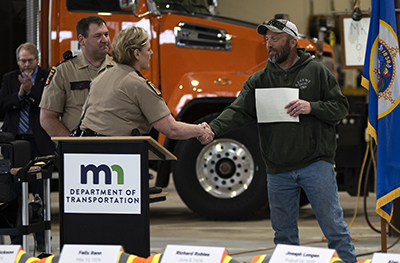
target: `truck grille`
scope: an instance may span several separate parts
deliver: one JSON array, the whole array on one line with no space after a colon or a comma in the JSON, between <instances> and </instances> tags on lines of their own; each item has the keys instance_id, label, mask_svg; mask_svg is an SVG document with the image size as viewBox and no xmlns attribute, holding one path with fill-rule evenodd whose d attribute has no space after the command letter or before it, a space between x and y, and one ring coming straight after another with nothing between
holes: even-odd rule
<instances>
[{"instance_id":1,"label":"truck grille","mask_svg":"<svg viewBox=\"0 0 400 263\"><path fill-rule=\"evenodd\" d=\"M180 22L174 29L175 39L175 45L178 47L202 49L221 50L230 51L232 47L232 36L223 29L208 26L197 24L184 22Z\"/></svg>"}]
</instances>

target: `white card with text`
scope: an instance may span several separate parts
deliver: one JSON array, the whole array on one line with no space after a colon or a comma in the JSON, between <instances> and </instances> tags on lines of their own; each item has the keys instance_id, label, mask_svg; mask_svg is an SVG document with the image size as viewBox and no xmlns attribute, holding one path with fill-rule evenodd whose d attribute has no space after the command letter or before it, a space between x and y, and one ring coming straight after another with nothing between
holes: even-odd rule
<instances>
[{"instance_id":1,"label":"white card with text","mask_svg":"<svg viewBox=\"0 0 400 263\"><path fill-rule=\"evenodd\" d=\"M334 249L323 248L319 248L303 246L288 245L278 244L275 249L270 259L270 263L280 263L284 262L299 263L303 262L312 263L329 263L335 252Z\"/></svg>"},{"instance_id":2,"label":"white card with text","mask_svg":"<svg viewBox=\"0 0 400 263\"><path fill-rule=\"evenodd\" d=\"M400 254L390 253L374 253L372 258L371 263L399 263L400 261Z\"/></svg>"},{"instance_id":3,"label":"white card with text","mask_svg":"<svg viewBox=\"0 0 400 263\"><path fill-rule=\"evenodd\" d=\"M21 245L0 245L0 262L2 263L15 262L16 258L21 247Z\"/></svg>"},{"instance_id":4,"label":"white card with text","mask_svg":"<svg viewBox=\"0 0 400 263\"><path fill-rule=\"evenodd\" d=\"M123 250L121 245L86 245L78 244L80 245L65 244L62 249L60 256L59 263L83 263L81 262L90 263L108 263L117 262L119 254L119 252Z\"/></svg>"},{"instance_id":5,"label":"white card with text","mask_svg":"<svg viewBox=\"0 0 400 263\"><path fill-rule=\"evenodd\" d=\"M161 263L177 262L186 263L220 263L226 249L223 247L218 247L196 246L172 245L167 245L167 246L162 256Z\"/></svg>"},{"instance_id":6,"label":"white card with text","mask_svg":"<svg viewBox=\"0 0 400 263\"><path fill-rule=\"evenodd\" d=\"M65 153L64 158L64 213L103 214L141 214L141 158L140 154L109 154Z\"/></svg>"}]
</instances>

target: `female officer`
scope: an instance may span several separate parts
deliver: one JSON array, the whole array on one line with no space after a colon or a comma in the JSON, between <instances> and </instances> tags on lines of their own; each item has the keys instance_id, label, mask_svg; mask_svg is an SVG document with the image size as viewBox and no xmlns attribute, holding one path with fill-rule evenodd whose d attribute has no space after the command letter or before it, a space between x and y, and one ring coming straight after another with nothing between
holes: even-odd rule
<instances>
[{"instance_id":1,"label":"female officer","mask_svg":"<svg viewBox=\"0 0 400 263\"><path fill-rule=\"evenodd\" d=\"M149 133L152 127L172 139L187 139L204 135L211 137L213 134L207 123L197 125L189 124L177 121L173 118L157 87L141 75L140 70L148 69L152 52L147 32L143 28L132 26L119 32L113 40L111 53L117 65L107 70L96 78L91 84L90 92L83 108L84 115L81 126L83 136L94 136L98 135L115 136L127 136L132 135L132 131L138 131L140 135Z\"/></svg>"}]
</instances>

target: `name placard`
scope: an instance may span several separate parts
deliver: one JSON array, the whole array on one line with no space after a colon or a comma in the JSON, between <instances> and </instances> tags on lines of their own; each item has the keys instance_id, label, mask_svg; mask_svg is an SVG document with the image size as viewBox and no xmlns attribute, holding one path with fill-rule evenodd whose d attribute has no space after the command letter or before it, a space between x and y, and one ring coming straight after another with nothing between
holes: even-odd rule
<instances>
[{"instance_id":1,"label":"name placard","mask_svg":"<svg viewBox=\"0 0 400 263\"><path fill-rule=\"evenodd\" d=\"M60 263L110 263L117 262L119 254L119 252L123 250L121 245L84 245L78 244L80 245L65 244L61 252L59 262Z\"/></svg>"},{"instance_id":2,"label":"name placard","mask_svg":"<svg viewBox=\"0 0 400 263\"><path fill-rule=\"evenodd\" d=\"M20 245L1 245L0 248L0 262L15 262L16 258L21 247Z\"/></svg>"},{"instance_id":3,"label":"name placard","mask_svg":"<svg viewBox=\"0 0 400 263\"><path fill-rule=\"evenodd\" d=\"M226 249L222 247L193 246L175 245L167 245L167 246L164 252L160 263L178 262L183 263L220 263Z\"/></svg>"},{"instance_id":4,"label":"name placard","mask_svg":"<svg viewBox=\"0 0 400 263\"><path fill-rule=\"evenodd\" d=\"M270 259L270 263L280 263L285 262L298 263L302 262L313 263L329 263L335 252L334 249L317 248L313 247L301 246L288 245L278 244L275 249Z\"/></svg>"},{"instance_id":5,"label":"name placard","mask_svg":"<svg viewBox=\"0 0 400 263\"><path fill-rule=\"evenodd\" d=\"M371 263L400 263L400 254L390 253L374 253L373 257L372 258Z\"/></svg>"}]
</instances>

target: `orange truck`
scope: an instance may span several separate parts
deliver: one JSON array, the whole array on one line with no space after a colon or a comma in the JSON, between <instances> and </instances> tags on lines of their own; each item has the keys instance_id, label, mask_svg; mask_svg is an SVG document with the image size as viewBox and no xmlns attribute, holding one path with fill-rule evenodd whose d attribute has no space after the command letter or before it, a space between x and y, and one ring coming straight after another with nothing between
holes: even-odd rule
<instances>
[{"instance_id":1,"label":"orange truck","mask_svg":"<svg viewBox=\"0 0 400 263\"><path fill-rule=\"evenodd\" d=\"M75 28L76 22L84 16L93 15L101 16L107 23L111 40L121 30L132 25L143 27L149 32L153 53L150 68L141 73L158 86L173 116L180 121L191 123L209 122L234 100L240 91L245 80L253 73L265 67L268 58L265 40L255 31L257 24L214 15L217 4L216 0L96 0L89 1L75 0L41 0L41 20L39 25L42 66L49 67L62 60L62 53L70 49L76 54L79 50ZM161 162L154 166L157 170L156 185L165 188L169 182L171 171L176 189L185 204L194 212L208 218L225 220L246 219L268 209L265 166L259 151L256 123L252 123L244 127L228 133L203 147L196 139L181 141L171 140L160 134L153 135L160 143L177 156L178 161L170 162ZM328 44L320 42L318 54L316 39L300 38L298 45L305 48L315 56L320 55L330 61L334 70L333 50Z\"/></svg>"}]
</instances>

